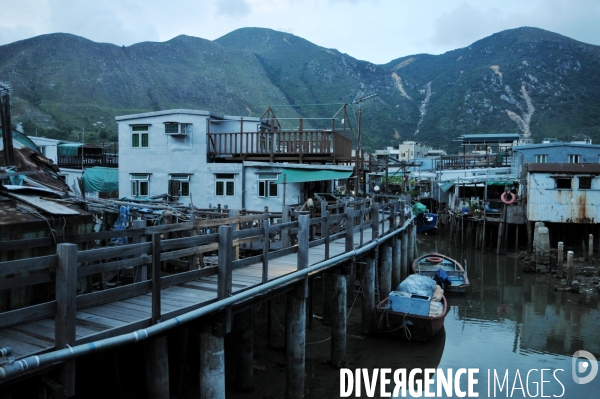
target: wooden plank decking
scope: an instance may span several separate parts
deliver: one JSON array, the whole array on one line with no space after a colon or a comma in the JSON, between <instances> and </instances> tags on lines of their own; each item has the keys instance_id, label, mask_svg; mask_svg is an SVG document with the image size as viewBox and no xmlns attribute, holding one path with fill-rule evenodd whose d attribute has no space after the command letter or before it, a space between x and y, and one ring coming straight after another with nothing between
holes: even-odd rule
<instances>
[{"instance_id":1,"label":"wooden plank decking","mask_svg":"<svg viewBox=\"0 0 600 399\"><path fill-rule=\"evenodd\" d=\"M74 344L83 344L110 337L135 331L152 325L152 291L145 294L96 306L89 307L76 312L76 338ZM160 298L161 317L163 321L202 307L217 300L218 276L212 275L166 288L161 289ZM55 346L56 326L55 317L49 317L0 330L0 347L12 347L16 359L43 353L53 350ZM263 263L259 262L254 264L232 270L232 295L262 283ZM272 280L297 270L297 252L274 259L270 259L268 265L268 279ZM309 249L309 266L325 260L325 245L319 245ZM345 252L345 241L344 238L330 241L329 256L333 257ZM363 230L363 242L370 241L371 231L369 226ZM356 231L354 235L354 243L361 243L360 232Z\"/></svg>"}]
</instances>

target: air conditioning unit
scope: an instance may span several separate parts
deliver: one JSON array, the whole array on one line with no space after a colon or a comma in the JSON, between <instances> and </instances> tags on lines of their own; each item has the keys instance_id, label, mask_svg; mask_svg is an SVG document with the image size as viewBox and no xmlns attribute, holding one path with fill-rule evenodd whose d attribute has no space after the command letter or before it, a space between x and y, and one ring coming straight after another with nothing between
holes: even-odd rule
<instances>
[{"instance_id":1,"label":"air conditioning unit","mask_svg":"<svg viewBox=\"0 0 600 399\"><path fill-rule=\"evenodd\" d=\"M165 124L164 122L165 128L165 134L170 135L187 135L188 131L192 132L191 131L191 127L189 124L170 122L166 122Z\"/></svg>"}]
</instances>

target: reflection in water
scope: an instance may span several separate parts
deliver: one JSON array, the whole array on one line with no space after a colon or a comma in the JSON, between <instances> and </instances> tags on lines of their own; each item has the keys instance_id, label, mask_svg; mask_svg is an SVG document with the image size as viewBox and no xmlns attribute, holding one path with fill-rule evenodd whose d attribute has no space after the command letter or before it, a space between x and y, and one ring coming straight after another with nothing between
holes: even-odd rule
<instances>
[{"instance_id":1,"label":"reflection in water","mask_svg":"<svg viewBox=\"0 0 600 399\"><path fill-rule=\"evenodd\" d=\"M598 295L575 294L554 290L555 278L548 275L523 273L518 260L510 255L499 256L494 253L483 253L473 248L450 245L441 234L435 236L418 236L419 253L440 252L461 261L467 268L471 285L466 295L453 295L449 297L450 310L445 320L446 346L439 368L480 368L479 396L487 396L487 371L509 372L508 382L511 388L519 370L525 386L525 374L531 369L564 369L556 374L565 388L565 397L575 394L591 393L592 385L596 392L600 385L600 375L588 385L575 384L571 376L572 356L575 351L583 349L600 359L600 317ZM546 371L542 379L553 381L545 384L544 395L560 395L563 389L552 376L552 371ZM518 389L517 396L522 396Z\"/></svg>"}]
</instances>

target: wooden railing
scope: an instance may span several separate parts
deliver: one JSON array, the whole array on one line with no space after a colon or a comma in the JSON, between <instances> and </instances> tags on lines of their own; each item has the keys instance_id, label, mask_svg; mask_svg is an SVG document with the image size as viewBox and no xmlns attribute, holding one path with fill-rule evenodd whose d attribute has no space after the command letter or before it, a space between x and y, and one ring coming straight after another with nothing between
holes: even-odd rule
<instances>
[{"instance_id":1,"label":"wooden railing","mask_svg":"<svg viewBox=\"0 0 600 399\"><path fill-rule=\"evenodd\" d=\"M161 309L161 290L173 286L187 283L208 276L217 276L217 298L191 306L197 308L230 296L232 292L232 270L262 263L262 283L267 283L269 274L269 261L288 254L298 253L298 268L306 266L309 247L325 245L325 260L329 258L330 240L345 237L346 253L383 234L386 220L391 231L404 224L404 213L399 211L399 203L390 203L380 216L379 205L366 200L352 202L321 206L321 216L312 218L291 212L283 215L281 223L271 224L269 214L258 214L224 218L219 220L204 220L110 232L83 234L70 237L83 242L104 237L129 236L134 243L80 251L75 243L58 243L56 255L0 262L0 290L10 290L42 283L53 284L56 293L53 299L42 303L0 313L0 330L52 317L56 320L55 348L61 348L124 333L122 328L107 330L86 338L75 339L76 311L151 293L153 315L127 328L145 328L160 321L162 317L172 318L191 310L190 306L164 313ZM132 267L134 278L133 283L92 292L76 294L78 280L94 274L118 271ZM171 260L185 258L189 259L208 252L218 252L218 265L194 269L192 261L189 269L174 274L161 276L161 264ZM246 243L259 240L263 242L263 254L236 260L232 249ZM269 237L278 234L286 245L273 252ZM324 233L310 241L310 229L319 225ZM218 226L218 233L196 235L198 231ZM170 233L187 231L189 236L178 238L167 238ZM360 242L354 243L355 232L360 232ZM368 237L363 237L365 228L373 229ZM0 244L0 252L7 249L5 242ZM296 236L297 246L291 242L290 236ZM237 230L243 224L256 226ZM253 220L261 223L257 227ZM290 217L299 220L289 221Z\"/></svg>"},{"instance_id":2,"label":"wooden railing","mask_svg":"<svg viewBox=\"0 0 600 399\"><path fill-rule=\"evenodd\" d=\"M208 133L208 155L213 159L260 159L272 161L285 160L295 160L301 163L307 160L319 160L336 162L351 160L352 143L350 139L336 132L328 131L295 131L293 132L249 132L227 133Z\"/></svg>"},{"instance_id":3,"label":"wooden railing","mask_svg":"<svg viewBox=\"0 0 600 399\"><path fill-rule=\"evenodd\" d=\"M69 167L76 168L98 166L111 167L118 168L118 155L110 154L85 154L82 161L81 156L59 156L56 164L60 167Z\"/></svg>"}]
</instances>

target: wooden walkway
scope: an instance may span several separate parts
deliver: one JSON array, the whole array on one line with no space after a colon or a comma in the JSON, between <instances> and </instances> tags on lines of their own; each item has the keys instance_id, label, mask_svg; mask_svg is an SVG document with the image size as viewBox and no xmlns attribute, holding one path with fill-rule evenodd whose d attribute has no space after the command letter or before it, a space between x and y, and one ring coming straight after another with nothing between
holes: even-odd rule
<instances>
[{"instance_id":1,"label":"wooden walkway","mask_svg":"<svg viewBox=\"0 0 600 399\"><path fill-rule=\"evenodd\" d=\"M71 346L93 342L102 339L132 332L151 326L156 319L156 313L153 319L153 301L152 282L150 280L132 285L142 287L140 295L127 295L124 299L102 300L100 305L91 306L91 301L83 299L81 294L77 296L77 309L75 319L75 338L70 341ZM15 323L15 315L0 322L0 347L11 347L16 360L58 349L56 342L61 333L57 328L56 320L60 311L58 300L48 304L36 305L29 311L21 309L23 322ZM219 279L216 269L208 275L168 286L160 288L159 320L165 321L219 300ZM264 283L262 258L253 263L232 268L231 289L230 293L235 294ZM308 264L313 265L325 260L327 250L330 258L345 252L348 238L342 236L328 243L312 246L308 251ZM290 253L283 256L268 260L267 279L269 281L296 271L298 266L298 253ZM370 242L372 233L370 220L361 230L355 229L353 243ZM388 231L388 221L376 221L377 230ZM202 274L204 270L217 268L215 266L188 272ZM143 249L152 254L151 243L145 243ZM279 289L296 282L292 281L284 284ZM44 312L48 312L48 317L40 317ZM81 277L80 265L77 274ZM36 306L41 309L37 315ZM274 230L275 224L269 228ZM360 214L361 218L366 212Z\"/></svg>"}]
</instances>

